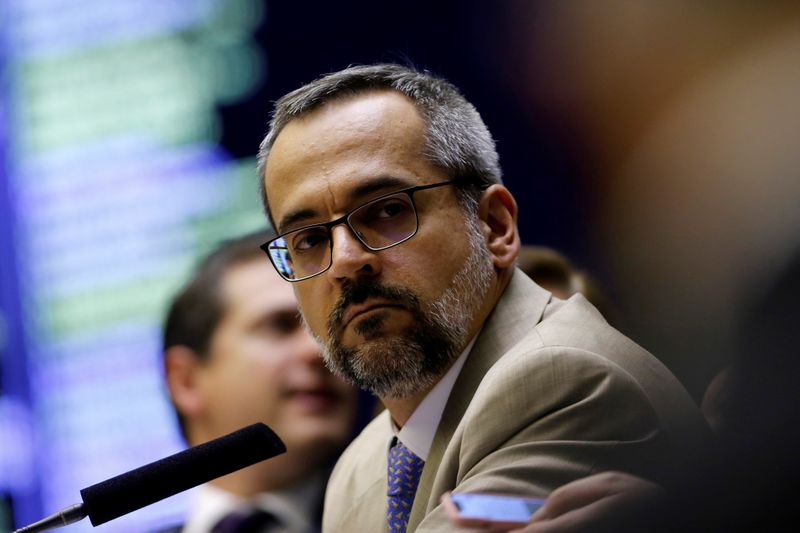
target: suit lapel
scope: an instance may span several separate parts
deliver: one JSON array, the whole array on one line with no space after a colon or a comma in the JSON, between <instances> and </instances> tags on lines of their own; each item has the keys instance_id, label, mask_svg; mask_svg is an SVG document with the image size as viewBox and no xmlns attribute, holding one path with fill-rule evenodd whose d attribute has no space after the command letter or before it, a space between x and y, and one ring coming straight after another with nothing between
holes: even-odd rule
<instances>
[{"instance_id":1,"label":"suit lapel","mask_svg":"<svg viewBox=\"0 0 800 533\"><path fill-rule=\"evenodd\" d=\"M551 297L550 293L537 285L522 272L517 269L500 299L485 323L471 352L455 383L446 405L422 473L409 520L408 531L413 531L428 511L438 505L438 493L431 502L431 491L445 451L482 378L497 360L528 334L540 320Z\"/></svg>"},{"instance_id":2,"label":"suit lapel","mask_svg":"<svg viewBox=\"0 0 800 533\"><path fill-rule=\"evenodd\" d=\"M337 531L347 532L350 531L363 531L365 523L377 526L380 524L380 529L369 529L377 533L389 531L386 517L387 501L386 492L387 494L386 478L384 475L383 478L376 480L368 490L358 500L353 503L351 508L348 510L346 518L337 526Z\"/></svg>"}]
</instances>

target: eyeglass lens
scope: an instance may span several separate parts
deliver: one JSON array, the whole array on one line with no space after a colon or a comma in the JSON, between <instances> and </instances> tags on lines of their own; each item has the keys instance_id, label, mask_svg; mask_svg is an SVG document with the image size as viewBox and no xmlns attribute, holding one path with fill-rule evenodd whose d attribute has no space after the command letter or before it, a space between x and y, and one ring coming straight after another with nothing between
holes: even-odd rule
<instances>
[{"instance_id":1,"label":"eyeglass lens","mask_svg":"<svg viewBox=\"0 0 800 533\"><path fill-rule=\"evenodd\" d=\"M402 192L393 195L377 199L358 208L347 216L346 221L356 236L365 246L374 251L384 249L400 243L412 237L417 230L417 217L413 203L409 194ZM308 277L326 270L331 265L331 228L323 224L299 229L271 242L268 251L276 268L287 279L293 280Z\"/></svg>"}]
</instances>

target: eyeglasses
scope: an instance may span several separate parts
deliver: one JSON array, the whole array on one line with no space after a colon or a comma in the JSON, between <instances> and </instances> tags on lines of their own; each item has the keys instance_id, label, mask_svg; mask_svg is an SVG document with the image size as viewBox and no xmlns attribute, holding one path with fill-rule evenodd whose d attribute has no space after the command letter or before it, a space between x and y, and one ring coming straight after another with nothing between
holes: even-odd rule
<instances>
[{"instance_id":1,"label":"eyeglasses","mask_svg":"<svg viewBox=\"0 0 800 533\"><path fill-rule=\"evenodd\" d=\"M292 282L302 281L327 271L332 263L333 242L331 233L334 226L345 223L355 237L369 250L374 251L384 250L407 241L416 234L419 224L413 196L416 192L454 184L453 180L432 184L412 187L378 197L358 207L341 217L326 223L306 226L283 234L265 243L260 247L269 257L274 267L285 280Z\"/></svg>"}]
</instances>

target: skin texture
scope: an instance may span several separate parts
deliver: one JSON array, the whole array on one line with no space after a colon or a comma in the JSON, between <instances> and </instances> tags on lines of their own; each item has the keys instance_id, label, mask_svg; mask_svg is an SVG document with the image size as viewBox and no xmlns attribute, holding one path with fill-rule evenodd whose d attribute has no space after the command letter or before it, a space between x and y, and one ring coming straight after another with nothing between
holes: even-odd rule
<instances>
[{"instance_id":1,"label":"skin texture","mask_svg":"<svg viewBox=\"0 0 800 533\"><path fill-rule=\"evenodd\" d=\"M267 161L265 187L277 229L281 233L304 225L332 220L364 202L383 194L407 187L444 181L450 177L423 157L423 122L412 102L399 93L386 90L365 93L335 100L289 123L278 136ZM464 230L466 217L451 186L415 194L420 221L418 233L410 240L398 246L378 252L370 252L342 225L333 228L333 264L325 274L294 284L306 323L323 344L328 342L327 322L346 286L363 277L413 290L424 306L441 296L469 256L469 240ZM484 193L479 211L480 229L486 240L495 274L485 297L467 324L467 340L458 349L459 353L476 333L507 283L519 245L516 229L516 204L507 189L495 184ZM352 347L398 335L409 327L413 317L403 306L388 305L379 299L367 299L365 307L345 309L345 323L340 339L344 345ZM381 398L398 424L403 424L429 390L429 386L402 398ZM356 325L367 318L380 322L380 329L370 328L370 339L360 334Z\"/></svg>"},{"instance_id":2,"label":"skin texture","mask_svg":"<svg viewBox=\"0 0 800 533\"><path fill-rule=\"evenodd\" d=\"M174 401L187 420L189 441L193 446L258 421L266 422L284 441L288 450L285 454L211 482L231 492L244 496L290 486L334 459L347 442L352 430L356 410L354 389L328 372L323 363L318 345L302 325L292 287L280 278L268 261L254 259L229 268L221 282L221 297L226 310L211 339L208 358L201 362L187 347L177 346L167 352L167 380Z\"/></svg>"}]
</instances>

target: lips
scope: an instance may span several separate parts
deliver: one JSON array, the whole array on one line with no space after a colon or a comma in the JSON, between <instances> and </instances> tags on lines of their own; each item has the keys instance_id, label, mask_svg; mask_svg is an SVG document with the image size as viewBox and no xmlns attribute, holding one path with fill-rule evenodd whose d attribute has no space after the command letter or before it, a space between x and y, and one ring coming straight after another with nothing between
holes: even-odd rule
<instances>
[{"instance_id":1,"label":"lips","mask_svg":"<svg viewBox=\"0 0 800 533\"><path fill-rule=\"evenodd\" d=\"M391 308L402 309L414 314L420 309L419 300L413 292L404 287L382 284L375 279L363 278L344 286L341 294L330 312L327 323L327 329L331 339L339 339L349 324L360 315L379 308Z\"/></svg>"},{"instance_id":2,"label":"lips","mask_svg":"<svg viewBox=\"0 0 800 533\"><path fill-rule=\"evenodd\" d=\"M392 301L380 299L382 300L370 300L366 302L349 306L346 310L342 318L342 328L345 328L352 320L365 313L376 309L385 308L402 308L402 306Z\"/></svg>"},{"instance_id":3,"label":"lips","mask_svg":"<svg viewBox=\"0 0 800 533\"><path fill-rule=\"evenodd\" d=\"M335 390L329 387L304 387L300 388L294 388L288 391L288 395L293 401L298 403L306 411L321 411L330 409L340 403L342 399L340 394Z\"/></svg>"}]
</instances>

